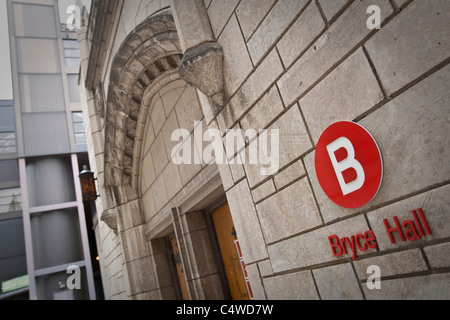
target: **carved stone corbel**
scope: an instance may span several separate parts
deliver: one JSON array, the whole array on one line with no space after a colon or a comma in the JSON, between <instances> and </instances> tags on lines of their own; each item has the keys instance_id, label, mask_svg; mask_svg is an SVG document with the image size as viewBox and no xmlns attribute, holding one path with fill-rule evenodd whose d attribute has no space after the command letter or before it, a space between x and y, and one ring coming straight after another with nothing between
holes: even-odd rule
<instances>
[{"instance_id":1,"label":"carved stone corbel","mask_svg":"<svg viewBox=\"0 0 450 320\"><path fill-rule=\"evenodd\" d=\"M203 0L173 0L173 8L174 18L181 46L184 52L184 56L179 71L180 76L188 83L199 89L203 93L210 98L214 108L213 113L217 114L223 106L225 102L225 96L223 74L223 64L224 56L222 48L216 41L211 25L208 13Z\"/></svg>"},{"instance_id":2,"label":"carved stone corbel","mask_svg":"<svg viewBox=\"0 0 450 320\"><path fill-rule=\"evenodd\" d=\"M103 212L100 219L105 223L109 226L108 227L117 232L117 210L113 208L114 209L110 209L103 211Z\"/></svg>"},{"instance_id":3,"label":"carved stone corbel","mask_svg":"<svg viewBox=\"0 0 450 320\"><path fill-rule=\"evenodd\" d=\"M224 56L222 48L218 43L212 42L206 42L186 52L181 63L179 71L180 76L188 83L194 86L211 99L211 100L215 106L223 107L225 101L224 92L223 69L223 62Z\"/></svg>"}]
</instances>

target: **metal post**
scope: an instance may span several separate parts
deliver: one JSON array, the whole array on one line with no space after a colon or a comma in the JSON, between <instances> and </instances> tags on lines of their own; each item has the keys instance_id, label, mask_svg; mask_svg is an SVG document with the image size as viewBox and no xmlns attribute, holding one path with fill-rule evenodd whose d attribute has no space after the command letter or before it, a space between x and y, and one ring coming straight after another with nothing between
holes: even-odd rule
<instances>
[{"instance_id":1,"label":"metal post","mask_svg":"<svg viewBox=\"0 0 450 320\"><path fill-rule=\"evenodd\" d=\"M35 277L34 259L33 250L31 229L30 210L28 194L28 187L26 171L26 162L24 158L19 158L19 163L20 185L22 197L22 208L23 222L26 254L27 270L28 275L29 279L29 296L30 300L37 300Z\"/></svg>"}]
</instances>

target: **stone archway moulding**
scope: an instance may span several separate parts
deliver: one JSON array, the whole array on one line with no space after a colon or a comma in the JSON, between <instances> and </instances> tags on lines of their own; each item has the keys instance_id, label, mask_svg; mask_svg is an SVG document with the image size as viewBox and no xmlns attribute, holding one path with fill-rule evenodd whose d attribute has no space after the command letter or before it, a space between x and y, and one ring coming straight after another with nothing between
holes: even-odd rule
<instances>
[{"instance_id":1,"label":"stone archway moulding","mask_svg":"<svg viewBox=\"0 0 450 320\"><path fill-rule=\"evenodd\" d=\"M104 186L113 188L115 201L111 199L107 206L107 210L102 214L102 220L113 229L117 229L116 212L115 207L138 198L136 187L133 177L137 171L133 166L139 163L141 142L142 138L142 133L136 130L143 131L144 123L138 123L146 120L140 113L146 112L148 108L142 108L145 90L152 87L159 87L158 83L168 75L177 74L183 56L172 14L167 10L148 18L126 37L114 58L111 66L105 117L105 175Z\"/></svg>"},{"instance_id":2,"label":"stone archway moulding","mask_svg":"<svg viewBox=\"0 0 450 320\"><path fill-rule=\"evenodd\" d=\"M223 51L220 45L215 42L203 0L191 0L187 1L174 1L175 18L169 9L149 17L127 36L115 56L111 65L105 120L104 185L111 188L112 197L108 198L103 220L114 229L118 228L114 208L128 202L138 199L137 182L143 130L147 118L141 114L148 112L148 107L143 104L144 94L153 88L157 88L169 81L180 77L198 89L211 99L211 113L217 114L225 102L223 75ZM195 40L194 44L188 41L193 28L201 29L204 35ZM180 14L188 8L197 8L189 14Z\"/></svg>"}]
</instances>

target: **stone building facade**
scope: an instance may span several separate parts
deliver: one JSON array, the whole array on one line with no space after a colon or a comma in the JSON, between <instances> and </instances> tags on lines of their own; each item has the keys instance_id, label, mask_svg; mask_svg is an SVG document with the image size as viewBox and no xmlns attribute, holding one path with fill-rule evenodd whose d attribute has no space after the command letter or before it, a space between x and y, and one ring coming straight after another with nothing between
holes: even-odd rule
<instances>
[{"instance_id":1,"label":"stone building facade","mask_svg":"<svg viewBox=\"0 0 450 320\"><path fill-rule=\"evenodd\" d=\"M96 202L99 219L96 230L105 295L110 299L214 299L241 298L268 299L395 299L450 298L450 147L450 90L450 3L445 0L176 0L109 1L93 0L89 22L78 32L82 58L81 77L91 168L99 178L100 197ZM365 127L377 141L383 160L383 180L377 196L362 208L346 209L333 203L322 190L315 171L314 159L318 139L328 126L339 121L353 121ZM270 175L261 175L262 164L232 163L199 162L176 164L173 157L189 150L193 159L202 155L206 146L208 129L218 129L225 140L231 129L279 130L279 171ZM227 258L221 232L225 238L232 235L239 257ZM331 234L343 240L349 254L335 255L330 240ZM361 246L362 236L367 230L376 235L376 247ZM377 266L381 280L381 288L370 289L374 274L369 266ZM245 147L230 156L242 160L252 141L246 141ZM171 138L176 129L184 129L183 141ZM419 211L427 218L414 220ZM229 275L241 271L239 280Z\"/></svg>"}]
</instances>

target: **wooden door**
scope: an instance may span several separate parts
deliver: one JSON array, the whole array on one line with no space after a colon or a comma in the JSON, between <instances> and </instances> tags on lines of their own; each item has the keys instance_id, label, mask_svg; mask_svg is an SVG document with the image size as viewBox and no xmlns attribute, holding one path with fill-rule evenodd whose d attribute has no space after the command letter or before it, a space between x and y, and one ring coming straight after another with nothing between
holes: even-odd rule
<instances>
[{"instance_id":1,"label":"wooden door","mask_svg":"<svg viewBox=\"0 0 450 320\"><path fill-rule=\"evenodd\" d=\"M212 213L212 219L217 238L226 276L230 290L231 298L235 300L248 300L250 299L245 278L243 272L243 262L240 258L236 246L235 241L238 240L229 208L228 203Z\"/></svg>"},{"instance_id":2,"label":"wooden door","mask_svg":"<svg viewBox=\"0 0 450 320\"><path fill-rule=\"evenodd\" d=\"M178 243L176 237L174 237L170 239L171 250L172 248L173 259L175 264L181 295L183 300L190 300L189 292L187 286L186 279L183 266L181 259L181 254L179 250Z\"/></svg>"}]
</instances>

